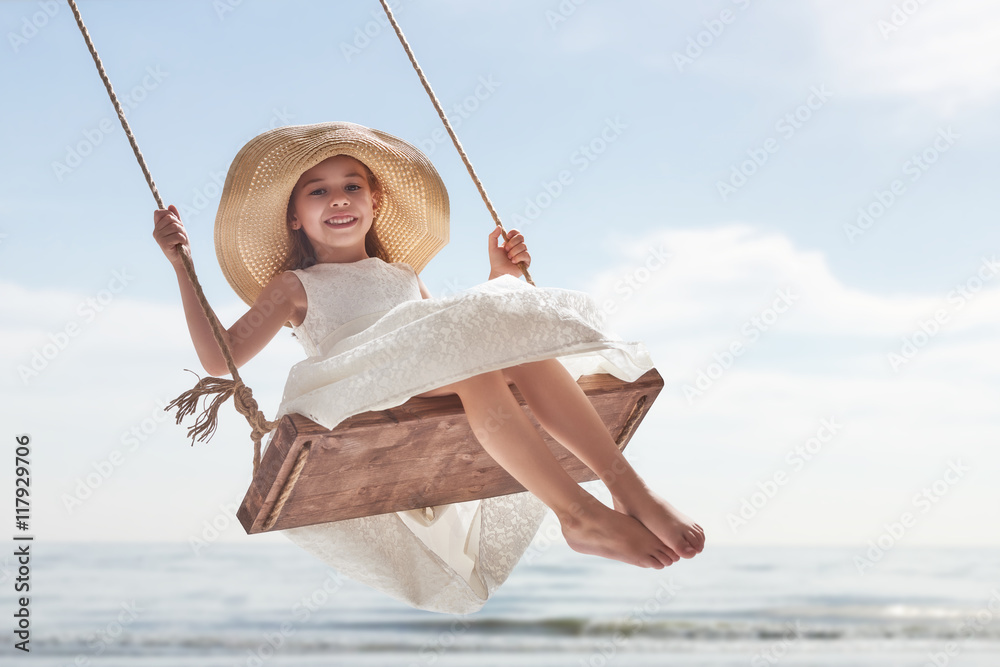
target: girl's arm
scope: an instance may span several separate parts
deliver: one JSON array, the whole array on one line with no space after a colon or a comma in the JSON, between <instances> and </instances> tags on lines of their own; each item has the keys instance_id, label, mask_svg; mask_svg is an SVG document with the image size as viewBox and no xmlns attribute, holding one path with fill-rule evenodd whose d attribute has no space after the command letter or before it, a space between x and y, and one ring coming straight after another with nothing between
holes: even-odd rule
<instances>
[{"instance_id":1,"label":"girl's arm","mask_svg":"<svg viewBox=\"0 0 1000 667\"><path fill-rule=\"evenodd\" d=\"M223 334L229 345L237 369L258 354L284 324L295 316L305 301L302 286L294 274L285 271L266 285L248 312ZM198 302L194 287L184 269L176 244L189 245L186 233L174 206L154 212L154 237L175 269L190 334L201 364L208 374L218 376L228 374L229 370L221 350L216 342L207 317Z\"/></svg>"}]
</instances>

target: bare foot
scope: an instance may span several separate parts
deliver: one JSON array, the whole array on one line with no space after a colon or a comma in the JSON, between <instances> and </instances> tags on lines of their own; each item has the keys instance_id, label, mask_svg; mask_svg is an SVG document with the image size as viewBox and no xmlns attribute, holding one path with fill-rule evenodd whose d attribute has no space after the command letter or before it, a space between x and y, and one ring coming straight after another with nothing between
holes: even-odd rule
<instances>
[{"instance_id":1,"label":"bare foot","mask_svg":"<svg viewBox=\"0 0 1000 667\"><path fill-rule=\"evenodd\" d=\"M584 504L576 506L571 514L560 518L562 531L568 545L575 551L621 561L641 567L660 569L679 560L679 556L637 520L609 508L591 495Z\"/></svg>"},{"instance_id":2,"label":"bare foot","mask_svg":"<svg viewBox=\"0 0 1000 667\"><path fill-rule=\"evenodd\" d=\"M692 558L704 549L705 537L703 529L661 497L650 490L645 484L641 484L628 500L612 494L614 509L619 512L634 517L675 552L686 558Z\"/></svg>"}]
</instances>

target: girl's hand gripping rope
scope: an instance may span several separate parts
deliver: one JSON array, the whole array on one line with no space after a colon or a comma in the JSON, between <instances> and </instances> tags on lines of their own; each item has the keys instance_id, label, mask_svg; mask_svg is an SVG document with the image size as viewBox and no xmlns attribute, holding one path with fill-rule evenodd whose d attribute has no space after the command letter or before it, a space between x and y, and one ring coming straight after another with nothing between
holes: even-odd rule
<instances>
[{"instance_id":1,"label":"girl's hand gripping rope","mask_svg":"<svg viewBox=\"0 0 1000 667\"><path fill-rule=\"evenodd\" d=\"M501 245L497 245L497 240L502 238L500 231L500 226L495 226L489 237L489 258L491 266L490 280L506 274L518 277L523 275L518 263L523 261L527 269L530 265L531 259L525 244L523 235L517 229L510 229L507 233L507 240Z\"/></svg>"},{"instance_id":2,"label":"girl's hand gripping rope","mask_svg":"<svg viewBox=\"0 0 1000 667\"><path fill-rule=\"evenodd\" d=\"M169 205L167 209L159 209L154 212L154 227L153 236L172 265L180 268L182 264L178 244L188 247L188 251L190 255L190 247L188 237L184 226L180 219L178 211L175 206Z\"/></svg>"}]
</instances>

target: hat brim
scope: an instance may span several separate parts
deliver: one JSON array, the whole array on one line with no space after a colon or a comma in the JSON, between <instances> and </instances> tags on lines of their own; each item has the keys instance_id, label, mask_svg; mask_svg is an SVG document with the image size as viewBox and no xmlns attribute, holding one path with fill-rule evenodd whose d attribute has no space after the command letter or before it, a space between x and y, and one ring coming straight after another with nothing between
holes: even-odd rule
<instances>
[{"instance_id":1,"label":"hat brim","mask_svg":"<svg viewBox=\"0 0 1000 667\"><path fill-rule=\"evenodd\" d=\"M378 180L382 190L382 198L374 224L375 231L393 262L406 262L418 273L449 242L449 200L444 184L431 162L420 150L407 142L386 133L349 122L329 122L309 125L286 126L267 131L250 140L236 155L227 174L216 219L214 236L218 261L229 284L248 305L252 305L265 285L282 270L290 252L291 241L286 219L289 196L302 173L326 159L338 155L348 155L364 163Z\"/></svg>"}]
</instances>

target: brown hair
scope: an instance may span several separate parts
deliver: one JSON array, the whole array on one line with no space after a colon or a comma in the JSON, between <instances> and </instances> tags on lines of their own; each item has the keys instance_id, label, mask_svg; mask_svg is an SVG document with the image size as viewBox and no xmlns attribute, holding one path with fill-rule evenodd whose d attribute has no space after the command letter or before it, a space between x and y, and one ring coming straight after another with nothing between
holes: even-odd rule
<instances>
[{"instance_id":1,"label":"brown hair","mask_svg":"<svg viewBox=\"0 0 1000 667\"><path fill-rule=\"evenodd\" d=\"M289 254L284 264L278 272L296 269L303 269L315 264L317 260L314 249L303 229L292 229L291 225L294 212L294 199L296 184L290 193L286 214L286 223L289 236L290 246ZM372 225L366 235L364 244L366 253L369 257L377 257L388 263L392 261L388 252L378 237L376 231L383 191L381 185L370 169L359 160L365 170L373 201L373 209L374 215Z\"/></svg>"}]
</instances>

